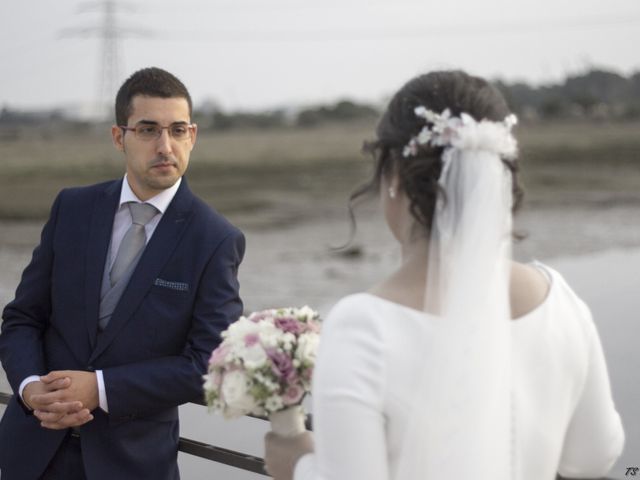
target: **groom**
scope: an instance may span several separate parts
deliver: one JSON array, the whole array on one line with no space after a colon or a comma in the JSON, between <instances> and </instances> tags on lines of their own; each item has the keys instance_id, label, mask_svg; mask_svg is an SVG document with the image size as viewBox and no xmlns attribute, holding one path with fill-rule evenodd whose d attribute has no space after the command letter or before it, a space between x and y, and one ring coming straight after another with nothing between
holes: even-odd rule
<instances>
[{"instance_id":1,"label":"groom","mask_svg":"<svg viewBox=\"0 0 640 480\"><path fill-rule=\"evenodd\" d=\"M219 343L221 331L243 313L236 273L246 247L242 233L191 193L184 176L196 138L197 126L191 123L192 103L186 87L173 75L156 67L136 71L121 87L116 98L116 121L112 129L113 144L123 153L126 166L125 178L90 186L63 190L56 198L39 244L24 272L14 300L4 308L0 348L0 358L14 393L0 425L0 468L2 480L71 479L110 480L177 480L178 405L202 399L202 379L211 351Z\"/></svg>"}]
</instances>

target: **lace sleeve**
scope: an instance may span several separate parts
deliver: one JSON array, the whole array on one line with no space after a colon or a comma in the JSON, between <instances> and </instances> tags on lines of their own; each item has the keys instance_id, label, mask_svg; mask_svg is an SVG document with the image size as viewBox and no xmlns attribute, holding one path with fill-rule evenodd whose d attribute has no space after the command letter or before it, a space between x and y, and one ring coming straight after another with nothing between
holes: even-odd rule
<instances>
[{"instance_id":1,"label":"lace sleeve","mask_svg":"<svg viewBox=\"0 0 640 480\"><path fill-rule=\"evenodd\" d=\"M335 307L325 322L314 379L313 392L313 405L316 453L302 458L296 467L294 480L334 480L353 479L388 480L387 451L383 409L384 387L384 361L382 337L379 324L367 309L357 308L356 303L343 301Z\"/></svg>"}]
</instances>

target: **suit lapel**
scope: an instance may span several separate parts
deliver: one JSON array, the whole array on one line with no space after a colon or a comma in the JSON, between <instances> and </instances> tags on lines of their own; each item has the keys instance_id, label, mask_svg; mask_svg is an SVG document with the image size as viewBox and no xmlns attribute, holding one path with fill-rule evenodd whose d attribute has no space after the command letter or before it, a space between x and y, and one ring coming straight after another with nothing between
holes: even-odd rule
<instances>
[{"instance_id":1,"label":"suit lapel","mask_svg":"<svg viewBox=\"0 0 640 480\"><path fill-rule=\"evenodd\" d=\"M114 181L98 194L91 217L88 241L85 292L87 318L86 322L91 348L95 348L97 332L102 279L106 262L106 258L110 242L114 218L119 202L122 181Z\"/></svg>"},{"instance_id":2,"label":"suit lapel","mask_svg":"<svg viewBox=\"0 0 640 480\"><path fill-rule=\"evenodd\" d=\"M193 196L183 178L179 189L163 216L147 245L112 316L108 326L97 338L97 344L90 359L91 363L106 349L133 314L162 270L166 262L173 253L189 221Z\"/></svg>"}]
</instances>

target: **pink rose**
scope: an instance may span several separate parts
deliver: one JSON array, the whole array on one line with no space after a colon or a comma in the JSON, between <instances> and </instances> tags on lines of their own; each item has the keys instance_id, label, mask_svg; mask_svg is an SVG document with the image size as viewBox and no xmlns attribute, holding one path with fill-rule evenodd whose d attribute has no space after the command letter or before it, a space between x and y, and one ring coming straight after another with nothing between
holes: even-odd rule
<instances>
[{"instance_id":1,"label":"pink rose","mask_svg":"<svg viewBox=\"0 0 640 480\"><path fill-rule=\"evenodd\" d=\"M289 406L299 404L302 399L304 394L304 390L300 386L296 385L289 385L286 389L282 397L284 405Z\"/></svg>"},{"instance_id":2,"label":"pink rose","mask_svg":"<svg viewBox=\"0 0 640 480\"><path fill-rule=\"evenodd\" d=\"M255 312L251 314L248 318L250 320L255 323L257 323L271 316L270 312L268 310L264 310L266 311Z\"/></svg>"},{"instance_id":3,"label":"pink rose","mask_svg":"<svg viewBox=\"0 0 640 480\"><path fill-rule=\"evenodd\" d=\"M220 345L213 351L210 359L209 364L217 366L223 365L226 356L230 349L229 345Z\"/></svg>"},{"instance_id":4,"label":"pink rose","mask_svg":"<svg viewBox=\"0 0 640 480\"><path fill-rule=\"evenodd\" d=\"M267 352L267 353L272 362L272 371L278 378L288 383L290 383L297 378L297 374L293 365L292 360L288 355L282 352L274 351Z\"/></svg>"},{"instance_id":5,"label":"pink rose","mask_svg":"<svg viewBox=\"0 0 640 480\"><path fill-rule=\"evenodd\" d=\"M294 318L288 317L279 317L275 319L275 325L284 332L291 333L297 336L304 330L304 326L300 322Z\"/></svg>"},{"instance_id":6,"label":"pink rose","mask_svg":"<svg viewBox=\"0 0 640 480\"><path fill-rule=\"evenodd\" d=\"M256 333L251 333L247 335L246 335L244 339L245 345L246 347L250 347L258 343L259 343L259 335Z\"/></svg>"}]
</instances>

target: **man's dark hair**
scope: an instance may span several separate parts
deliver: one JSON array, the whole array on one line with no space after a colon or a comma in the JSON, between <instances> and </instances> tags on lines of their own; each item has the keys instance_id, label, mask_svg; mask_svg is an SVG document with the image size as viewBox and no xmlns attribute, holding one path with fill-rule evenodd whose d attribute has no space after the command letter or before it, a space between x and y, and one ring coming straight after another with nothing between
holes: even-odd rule
<instances>
[{"instance_id":1,"label":"man's dark hair","mask_svg":"<svg viewBox=\"0 0 640 480\"><path fill-rule=\"evenodd\" d=\"M130 76L123 84L116 95L115 106L116 125L126 125L132 109L132 100L134 96L139 95L152 97L169 98L183 98L187 100L190 117L192 113L192 101L189 92L183 83L176 77L172 74L162 69L155 67L149 67L137 71Z\"/></svg>"}]
</instances>

